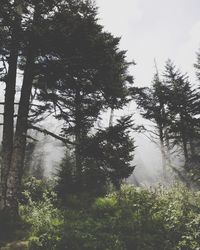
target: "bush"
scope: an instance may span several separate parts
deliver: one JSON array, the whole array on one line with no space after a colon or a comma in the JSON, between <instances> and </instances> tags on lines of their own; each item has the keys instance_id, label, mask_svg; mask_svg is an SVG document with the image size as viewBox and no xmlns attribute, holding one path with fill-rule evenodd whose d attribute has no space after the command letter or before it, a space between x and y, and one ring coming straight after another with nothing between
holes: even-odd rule
<instances>
[{"instance_id":1,"label":"bush","mask_svg":"<svg viewBox=\"0 0 200 250\"><path fill-rule=\"evenodd\" d=\"M33 201L28 191L24 194L27 200L27 205L21 205L20 209L20 213L25 222L31 225L31 231L29 239L30 243L30 249L33 250L40 250L38 249L47 250L56 249L57 242L59 242L63 224L64 223L64 219L62 211L61 211L54 206L56 198L56 196L54 192L49 193L48 191L44 192L40 201Z\"/></svg>"},{"instance_id":2,"label":"bush","mask_svg":"<svg viewBox=\"0 0 200 250\"><path fill-rule=\"evenodd\" d=\"M104 198L98 198L92 206L91 210L80 213L75 212L65 215L65 229L61 239L61 247L58 249L75 249L73 250L105 249L109 250L116 249L132 250L137 249L144 250L167 249L165 250L185 249L189 250L197 249L200 241L199 225L200 219L199 215L200 205L199 193L190 191L183 186L176 185L175 187L166 190L162 187L153 190L147 190L124 186L120 193L114 193Z\"/></svg>"},{"instance_id":3,"label":"bush","mask_svg":"<svg viewBox=\"0 0 200 250\"><path fill-rule=\"evenodd\" d=\"M52 181L45 179L39 180L34 177L29 177L23 180L23 182L21 196L20 194L19 200L21 204L28 204L31 198L31 201L38 202L43 199L43 194L46 193L51 193L51 192L53 188L53 181Z\"/></svg>"},{"instance_id":4,"label":"bush","mask_svg":"<svg viewBox=\"0 0 200 250\"><path fill-rule=\"evenodd\" d=\"M200 218L199 214L200 210L200 192L192 191L181 185L177 185L172 188L166 189L164 187L148 190L127 186L123 186L120 192L113 193L103 198L99 198L89 207L85 208L81 205L79 210L69 207L63 212L54 207L55 200L54 193L50 198L44 194L42 201L38 202L29 201L29 207L23 206L21 210L22 214L26 221L32 225L32 229L30 241L32 249L79 250L153 250L157 249L174 250L195 250L199 249L200 235Z\"/></svg>"}]
</instances>

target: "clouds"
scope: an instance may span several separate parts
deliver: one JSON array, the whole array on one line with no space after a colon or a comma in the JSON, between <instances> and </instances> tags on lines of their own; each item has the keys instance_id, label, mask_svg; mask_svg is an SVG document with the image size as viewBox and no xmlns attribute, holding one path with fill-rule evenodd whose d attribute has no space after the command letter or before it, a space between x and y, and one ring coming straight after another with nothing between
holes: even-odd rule
<instances>
[{"instance_id":1,"label":"clouds","mask_svg":"<svg viewBox=\"0 0 200 250\"><path fill-rule=\"evenodd\" d=\"M185 71L191 71L194 79L194 75L192 67L195 61L195 53L200 45L200 15L199 17L200 4L199 0L143 0L97 0L97 4L99 7L99 11L100 23L104 25L106 30L118 36L122 36L121 48L127 50L128 59L136 61L137 65L132 72L136 79L135 81L137 85L149 85L153 76L154 71L154 57L157 60L159 68L162 69L166 60L170 58L176 63Z\"/></svg>"},{"instance_id":2,"label":"clouds","mask_svg":"<svg viewBox=\"0 0 200 250\"><path fill-rule=\"evenodd\" d=\"M119 36L124 36L131 28L134 23L139 22L142 18L142 12L138 5L139 5L139 0L124 0L126 1L118 0L96 0L97 4L99 7L99 13L100 23L104 25L107 31L111 31L114 35Z\"/></svg>"},{"instance_id":3,"label":"clouds","mask_svg":"<svg viewBox=\"0 0 200 250\"><path fill-rule=\"evenodd\" d=\"M190 75L192 81L195 82L196 80L195 71L193 66L196 61L196 52L199 50L200 46L200 21L194 23L191 29L189 30L187 34L187 38L185 42L181 44L177 52L177 60L178 62L184 70L185 71Z\"/></svg>"}]
</instances>

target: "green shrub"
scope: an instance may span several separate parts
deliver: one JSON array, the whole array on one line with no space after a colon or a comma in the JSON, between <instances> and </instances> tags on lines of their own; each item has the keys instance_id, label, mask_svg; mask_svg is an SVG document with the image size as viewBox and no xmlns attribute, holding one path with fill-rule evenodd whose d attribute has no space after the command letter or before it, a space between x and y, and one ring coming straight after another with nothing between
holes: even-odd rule
<instances>
[{"instance_id":1,"label":"green shrub","mask_svg":"<svg viewBox=\"0 0 200 250\"><path fill-rule=\"evenodd\" d=\"M45 192L42 197L41 201L33 201L30 196L28 192L26 192L26 198L28 201L28 205L21 205L20 210L21 215L25 222L31 226L31 231L29 240L30 242L30 249L33 250L40 250L38 249L47 250L56 249L57 242L59 242L63 224L64 223L64 219L62 211L61 211L54 206L55 201L56 197L55 193Z\"/></svg>"},{"instance_id":2,"label":"green shrub","mask_svg":"<svg viewBox=\"0 0 200 250\"><path fill-rule=\"evenodd\" d=\"M181 185L177 185L167 189L161 186L150 190L128 186L122 187L121 191L111 194L103 198L97 198L92 205L87 207L81 206L73 210L71 205L63 212L54 206L56 199L55 194L44 193L42 200L35 202L29 196L29 206L21 206L21 213L26 222L32 225L31 230L30 241L31 249L80 250L163 250L198 250L200 245L200 192L192 191Z\"/></svg>"}]
</instances>

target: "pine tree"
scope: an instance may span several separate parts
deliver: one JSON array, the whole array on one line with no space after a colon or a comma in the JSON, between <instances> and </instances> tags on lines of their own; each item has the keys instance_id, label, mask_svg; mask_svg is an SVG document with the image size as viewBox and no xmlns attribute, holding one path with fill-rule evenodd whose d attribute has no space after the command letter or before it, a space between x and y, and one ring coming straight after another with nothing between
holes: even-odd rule
<instances>
[{"instance_id":1,"label":"pine tree","mask_svg":"<svg viewBox=\"0 0 200 250\"><path fill-rule=\"evenodd\" d=\"M182 146L184 155L186 162L196 154L195 151L196 138L198 137L198 120L196 116L199 112L198 106L199 108L199 94L197 90L193 88L190 83L187 75L183 74L178 70L176 68L171 61L167 61L165 68L165 74L164 72L165 83L168 89L168 107L170 116L169 120L170 126L169 134L171 141L172 139L173 146Z\"/></svg>"},{"instance_id":2,"label":"pine tree","mask_svg":"<svg viewBox=\"0 0 200 250\"><path fill-rule=\"evenodd\" d=\"M83 136L92 126L100 112L110 106L118 108L123 106L129 99L127 84L133 81L127 73L128 64L125 59L125 52L118 50L119 38L115 38L111 35L102 31L102 26L97 24L96 7L89 1L77 1L73 0L63 1L58 0L46 1L17 1L3 1L3 6L1 10L1 44L5 47L1 50L2 56L5 50L9 59L6 63L9 67L5 78L6 86L4 108L4 135L2 144L3 148L3 156L1 187L1 210L8 210L12 216L17 215L18 207L17 199L22 179L25 154L27 142L28 129L34 129L54 137L75 146L77 161L81 162L79 158L79 146ZM64 119L65 123L71 126L65 126L66 137L61 136L36 126L36 122L40 122L45 112L52 113L59 110L60 114L56 114L57 118ZM16 83L16 74L18 68L23 72L23 78L16 118L16 126L14 130L14 110ZM71 142L66 134L76 136L75 142ZM2 32L6 31L7 36L3 39ZM37 104L31 101L37 97ZM36 94L31 94L34 86Z\"/></svg>"},{"instance_id":3,"label":"pine tree","mask_svg":"<svg viewBox=\"0 0 200 250\"><path fill-rule=\"evenodd\" d=\"M40 2L42 1L4 1L1 11L1 30L11 30L11 33L8 32L6 38L1 40L2 45L5 45L2 51L6 50L9 60L5 63L9 65L8 72L5 78L6 86L4 108L4 128L2 146L2 153L1 184L1 210L10 210L11 214L16 215L18 204L17 199L23 173L23 168L26 146L27 131L29 127L29 121L28 121L30 110L31 93L33 85L37 78L39 73L38 67L39 61L49 57L53 57L53 53L52 40L56 38L55 34L49 41L45 38L47 34L54 34L51 32L52 19L57 18L62 23L59 13L65 11L68 16L69 26L65 31L64 36L70 33L70 29L75 30L75 28L72 24L75 19L79 19L78 26L82 22L81 13L78 12L80 8L86 12L93 12L93 7L89 1L56 1ZM23 79L16 123L15 134L14 131L14 107L16 83L16 73L19 66L23 73ZM60 46L57 43L56 47ZM59 139L60 137L55 135ZM52 135L53 133L48 133Z\"/></svg>"},{"instance_id":4,"label":"pine tree","mask_svg":"<svg viewBox=\"0 0 200 250\"><path fill-rule=\"evenodd\" d=\"M118 47L120 39L114 37L110 34L102 31L102 27L97 24L94 18L96 14L95 10L90 15L80 9L78 13L82 13L81 17L75 19L73 23L75 27L68 37L63 37L63 28L67 22L68 14L60 12L59 21L62 15L62 19L63 24L60 31L57 24L58 20L55 17L54 24L56 27L56 38L61 41L58 47L51 45L54 49L54 56L40 62L41 70L37 85L41 89L37 99L51 103L50 109L54 108L56 111L56 118L65 121L62 131L62 136L66 137L70 140L74 139L74 153L77 176L80 182L83 169L81 151L87 137L93 128L95 123L99 118L101 113L110 107L118 109L127 104L130 100L129 85L133 84L133 79L128 73L128 66L131 64L126 61L125 51L120 51ZM50 75L45 72L52 72Z\"/></svg>"},{"instance_id":5,"label":"pine tree","mask_svg":"<svg viewBox=\"0 0 200 250\"><path fill-rule=\"evenodd\" d=\"M56 191L61 199L65 203L66 199L70 197L70 195L75 195L79 197L86 194L90 198L105 195L111 185L115 188L119 190L123 181L131 175L135 167L133 164L135 146L134 145L134 140L131 138L130 133L133 129L132 116L121 117L116 124L106 129L101 129L96 133L89 136L85 139L84 144L81 144L82 176L81 183L76 171L76 163L75 158L71 155L67 154L62 163L58 172L58 179L56 187Z\"/></svg>"},{"instance_id":6,"label":"pine tree","mask_svg":"<svg viewBox=\"0 0 200 250\"><path fill-rule=\"evenodd\" d=\"M167 137L168 125L167 118L168 114L167 105L167 90L165 86L159 76L158 71L154 77L151 87L147 88L142 88L134 90L136 91L135 99L141 114L144 118L150 120L154 125L153 131L147 127L146 130L150 132L152 137L155 138L154 142L159 141L162 158L163 175L166 176L166 165L169 164L169 151L168 141Z\"/></svg>"}]
</instances>

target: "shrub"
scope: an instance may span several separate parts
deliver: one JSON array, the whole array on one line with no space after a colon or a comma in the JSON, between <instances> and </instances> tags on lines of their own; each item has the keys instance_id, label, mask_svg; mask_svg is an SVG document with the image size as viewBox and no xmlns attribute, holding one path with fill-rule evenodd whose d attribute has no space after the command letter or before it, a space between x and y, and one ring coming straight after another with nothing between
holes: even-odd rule
<instances>
[{"instance_id":1,"label":"shrub","mask_svg":"<svg viewBox=\"0 0 200 250\"><path fill-rule=\"evenodd\" d=\"M64 223L63 212L58 209L54 206L55 201L56 197L55 193L46 192L42 195L42 199L39 201L33 201L28 191L23 195L25 195L28 202L28 205L21 205L20 210L21 215L25 222L31 225L31 231L29 239L30 243L30 249L33 250L40 250L38 249L47 250L56 249L57 242L59 242L63 224Z\"/></svg>"},{"instance_id":2,"label":"shrub","mask_svg":"<svg viewBox=\"0 0 200 250\"><path fill-rule=\"evenodd\" d=\"M79 250L153 250L157 249L174 250L195 250L199 249L200 235L199 226L200 228L200 192L192 191L181 185L177 185L167 189L161 186L154 189L145 189L126 186L122 187L121 191L113 193L103 198L97 198L90 207L86 207L80 206L79 210L68 207L63 212L54 207L55 199L55 194L48 195L44 194L41 201L34 202L29 198L29 206L22 206L21 211L24 219L32 225L32 230L30 240L32 249Z\"/></svg>"}]
</instances>

